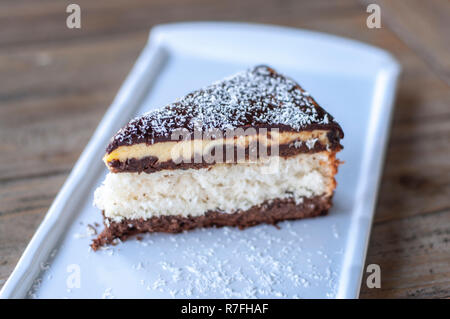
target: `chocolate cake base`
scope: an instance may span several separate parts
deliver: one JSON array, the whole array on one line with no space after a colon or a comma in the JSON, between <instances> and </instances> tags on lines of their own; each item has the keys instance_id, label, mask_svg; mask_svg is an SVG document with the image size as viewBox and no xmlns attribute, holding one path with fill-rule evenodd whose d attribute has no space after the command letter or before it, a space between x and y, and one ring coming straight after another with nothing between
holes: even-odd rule
<instances>
[{"instance_id":1,"label":"chocolate cake base","mask_svg":"<svg viewBox=\"0 0 450 319\"><path fill-rule=\"evenodd\" d=\"M94 251L105 245L114 243L115 239L126 240L129 236L141 233L154 232L177 233L196 228L232 226L241 229L257 225L262 223L275 225L279 222L285 220L292 220L318 216L327 214L328 210L331 206L331 196L315 196L317 197L304 198L300 204L291 199L280 199L272 200L251 208L245 211L239 211L234 213L212 212L208 212L204 215L195 217L169 216L153 217L149 219L125 219L119 222L112 221L104 217L105 221L105 228L101 234L92 242L91 246Z\"/></svg>"}]
</instances>

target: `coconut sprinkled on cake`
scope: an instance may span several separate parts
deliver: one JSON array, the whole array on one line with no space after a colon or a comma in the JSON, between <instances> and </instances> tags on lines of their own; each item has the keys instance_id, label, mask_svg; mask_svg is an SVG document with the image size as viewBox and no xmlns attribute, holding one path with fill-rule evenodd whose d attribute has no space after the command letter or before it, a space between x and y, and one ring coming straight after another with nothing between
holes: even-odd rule
<instances>
[{"instance_id":1,"label":"coconut sprinkled on cake","mask_svg":"<svg viewBox=\"0 0 450 319\"><path fill-rule=\"evenodd\" d=\"M297 131L320 127L341 129L331 116L320 107L316 103L308 93L292 80L279 74L267 66L258 66L222 80L200 90L192 92L174 103L162 108L153 110L132 120L114 136L108 148L111 151L121 145L130 145L136 143L143 143L152 144L159 140L167 140L176 129L184 129L190 132L198 131L209 132L216 130L224 132L238 128L249 127L275 127Z\"/></svg>"}]
</instances>

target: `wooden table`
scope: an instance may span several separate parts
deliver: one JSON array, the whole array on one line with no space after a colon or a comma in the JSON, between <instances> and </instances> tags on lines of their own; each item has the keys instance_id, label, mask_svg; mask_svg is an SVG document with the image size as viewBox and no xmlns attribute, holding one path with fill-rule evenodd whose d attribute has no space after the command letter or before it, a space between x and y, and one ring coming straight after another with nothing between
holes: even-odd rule
<instances>
[{"instance_id":1,"label":"wooden table","mask_svg":"<svg viewBox=\"0 0 450 319\"><path fill-rule=\"evenodd\" d=\"M399 88L390 141L368 253L367 264L375 263L381 265L382 289L367 289L364 276L361 292L361 298L388 297L429 297L448 298L450 294L450 79L450 6L447 0L415 0L377 1L381 6L381 29L369 29L366 25L368 2L353 0L327 1L246 1L174 0L139 1L135 0L76 0L82 11L82 29L66 28L66 6L71 2L58 0L5 0L0 4L0 287L4 284L53 200L144 45L150 28L159 23L194 20L230 20L277 24L322 31L356 39L387 49L395 55L404 67Z\"/></svg>"}]
</instances>

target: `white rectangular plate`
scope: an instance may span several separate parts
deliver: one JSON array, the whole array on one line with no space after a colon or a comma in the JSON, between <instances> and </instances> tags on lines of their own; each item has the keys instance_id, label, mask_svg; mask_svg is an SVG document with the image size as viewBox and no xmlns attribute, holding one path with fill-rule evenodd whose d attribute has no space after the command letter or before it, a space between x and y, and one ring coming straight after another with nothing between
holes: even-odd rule
<instances>
[{"instance_id":1,"label":"white rectangular plate","mask_svg":"<svg viewBox=\"0 0 450 319\"><path fill-rule=\"evenodd\" d=\"M221 297L244 298L354 298L358 297L378 186L389 128L396 83L400 69L394 59L385 51L354 41L323 34L280 27L233 23L204 23L164 24L153 29L148 43L54 202L1 293L2 298L99 298L103 297L136 298L210 298ZM88 248L92 237L87 231L87 224L102 223L100 212L92 206L93 192L107 174L101 158L110 137L133 116L166 104L193 90L257 64L267 64L297 81L341 124L345 133L344 148L338 157L346 163L340 167L333 207L327 217L279 223L281 230L269 225L262 225L242 231L234 228L202 229L180 234L148 234L140 241L134 239L95 253Z\"/></svg>"}]
</instances>

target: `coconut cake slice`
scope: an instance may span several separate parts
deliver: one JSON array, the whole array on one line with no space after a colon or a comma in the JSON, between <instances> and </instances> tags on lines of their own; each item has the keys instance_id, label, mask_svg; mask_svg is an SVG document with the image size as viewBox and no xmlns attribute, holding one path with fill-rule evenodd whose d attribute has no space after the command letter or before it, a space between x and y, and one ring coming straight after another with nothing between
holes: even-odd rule
<instances>
[{"instance_id":1,"label":"coconut cake slice","mask_svg":"<svg viewBox=\"0 0 450 319\"><path fill-rule=\"evenodd\" d=\"M124 239L133 234L148 232L164 232L175 233L200 227L229 226L244 228L262 223L275 224L280 221L325 215L331 206L333 193L336 186L335 177L339 163L335 154L342 149L340 142L344 135L340 126L333 117L317 104L314 99L293 80L278 73L268 66L257 66L189 94L169 105L149 112L132 120L112 137L103 159L109 171L102 185L96 190L94 203L103 213L105 228L91 246L96 249L117 239Z\"/></svg>"}]
</instances>

